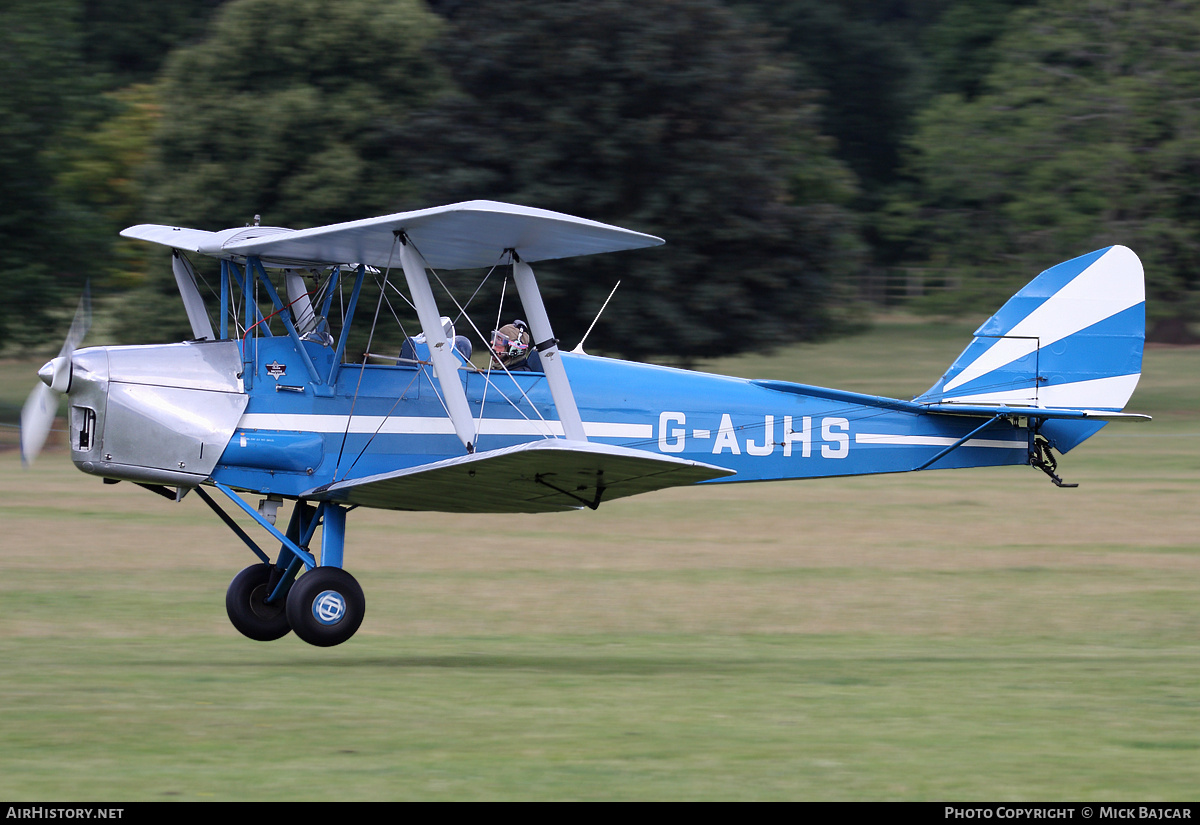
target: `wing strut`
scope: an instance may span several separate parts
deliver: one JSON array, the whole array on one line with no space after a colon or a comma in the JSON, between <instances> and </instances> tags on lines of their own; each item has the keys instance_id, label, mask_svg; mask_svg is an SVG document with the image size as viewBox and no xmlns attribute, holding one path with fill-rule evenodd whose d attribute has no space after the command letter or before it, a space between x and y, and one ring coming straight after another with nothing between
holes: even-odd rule
<instances>
[{"instance_id":1,"label":"wing strut","mask_svg":"<svg viewBox=\"0 0 1200 825\"><path fill-rule=\"evenodd\" d=\"M197 286L195 273L189 262L177 250L173 250L172 263L173 273L187 314L194 338L198 339L217 340L204 307L204 303Z\"/></svg>"},{"instance_id":2,"label":"wing strut","mask_svg":"<svg viewBox=\"0 0 1200 825\"><path fill-rule=\"evenodd\" d=\"M474 424L463 384L458 375L459 362L452 352L451 342L447 340L426 271L427 263L401 230L397 230L396 235L400 242L401 263L428 347L435 374L441 387L447 410L459 438L469 454L475 451L475 440Z\"/></svg>"},{"instance_id":3,"label":"wing strut","mask_svg":"<svg viewBox=\"0 0 1200 825\"><path fill-rule=\"evenodd\" d=\"M564 366L559 356L559 350L531 267L520 260L515 250L511 250L514 277L533 337L533 343L539 352L549 387L567 439L582 442L587 441L582 422Z\"/></svg>"}]
</instances>

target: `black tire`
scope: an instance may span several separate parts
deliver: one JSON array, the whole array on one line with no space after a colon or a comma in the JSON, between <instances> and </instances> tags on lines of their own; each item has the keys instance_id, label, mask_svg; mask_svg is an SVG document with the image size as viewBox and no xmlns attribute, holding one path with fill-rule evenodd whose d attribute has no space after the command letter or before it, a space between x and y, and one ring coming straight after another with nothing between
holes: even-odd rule
<instances>
[{"instance_id":1,"label":"black tire","mask_svg":"<svg viewBox=\"0 0 1200 825\"><path fill-rule=\"evenodd\" d=\"M315 646L328 647L340 644L352 637L363 621L365 610L365 597L360 586L351 574L339 568L317 567L300 576L293 585L287 597L286 612L289 624L301 639Z\"/></svg>"},{"instance_id":2,"label":"black tire","mask_svg":"<svg viewBox=\"0 0 1200 825\"><path fill-rule=\"evenodd\" d=\"M291 629L286 613L285 600L281 599L272 604L264 602L269 593L268 589L273 566L267 562L246 567L232 581L227 591L226 606L230 621L237 630L249 638L258 641L272 641L287 635Z\"/></svg>"}]
</instances>

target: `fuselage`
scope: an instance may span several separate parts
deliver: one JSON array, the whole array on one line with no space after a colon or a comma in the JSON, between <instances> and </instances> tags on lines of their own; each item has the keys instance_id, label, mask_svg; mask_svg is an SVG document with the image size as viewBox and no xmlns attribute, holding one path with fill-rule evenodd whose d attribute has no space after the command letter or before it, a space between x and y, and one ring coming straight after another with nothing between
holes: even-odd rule
<instances>
[{"instance_id":1,"label":"fuselage","mask_svg":"<svg viewBox=\"0 0 1200 825\"><path fill-rule=\"evenodd\" d=\"M290 338L278 336L240 341L195 342L156 346L94 348L78 351L71 395L72 458L84 472L151 483L192 485L211 479L233 488L296 498L321 485L423 465L465 453L446 412L439 385L429 364L333 364L334 350L321 342L303 341L307 363ZM920 414L901 402L782 382L749 380L564 352L562 357L589 440L722 466L737 472L722 481L751 481L912 471L980 426L977 418ZM459 371L476 430L475 450L480 452L564 434L544 373L531 371L478 370L464 365ZM938 459L933 468L1026 464L1031 436L1027 428L1005 420Z\"/></svg>"}]
</instances>

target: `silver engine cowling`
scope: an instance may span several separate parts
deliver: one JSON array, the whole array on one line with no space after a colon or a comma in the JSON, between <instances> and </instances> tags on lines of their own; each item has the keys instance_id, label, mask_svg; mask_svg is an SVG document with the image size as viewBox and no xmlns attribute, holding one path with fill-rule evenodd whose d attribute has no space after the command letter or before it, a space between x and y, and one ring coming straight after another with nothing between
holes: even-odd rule
<instances>
[{"instance_id":1,"label":"silver engine cowling","mask_svg":"<svg viewBox=\"0 0 1200 825\"><path fill-rule=\"evenodd\" d=\"M70 442L74 464L84 472L109 478L170 485L195 486L209 477L230 439L249 401L239 376L242 366L236 341L203 341L162 345L86 348L74 352L68 391Z\"/></svg>"}]
</instances>

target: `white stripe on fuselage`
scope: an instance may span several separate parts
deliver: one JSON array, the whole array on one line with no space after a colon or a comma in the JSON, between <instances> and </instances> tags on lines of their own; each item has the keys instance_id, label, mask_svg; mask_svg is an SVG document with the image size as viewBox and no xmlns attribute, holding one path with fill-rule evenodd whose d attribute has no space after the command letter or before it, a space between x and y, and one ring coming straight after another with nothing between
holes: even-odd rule
<instances>
[{"instance_id":1,"label":"white stripe on fuselage","mask_svg":"<svg viewBox=\"0 0 1200 825\"><path fill-rule=\"evenodd\" d=\"M251 413L242 417L238 427L245 429L274 430L329 433L428 435L455 435L452 423L447 418L394 416ZM564 434L561 422L556 420L498 419L487 418L474 421L479 435L536 436L560 437ZM583 422L587 437L649 439L653 437L652 425L609 422Z\"/></svg>"},{"instance_id":2,"label":"white stripe on fuselage","mask_svg":"<svg viewBox=\"0 0 1200 825\"><path fill-rule=\"evenodd\" d=\"M410 435L455 435L453 424L446 418L326 415L308 414L250 413L243 416L239 424L239 429L274 430L331 433ZM562 437L563 431L561 423L555 420L498 419L491 418L476 422L480 435L499 435L532 437L543 436ZM908 446L950 446L958 440L952 437L872 433L855 433L854 438L857 444ZM587 437L607 438L651 439L654 433L652 425L624 423L584 421L584 427ZM1026 442L976 438L968 441L964 446L1009 449L1026 449Z\"/></svg>"},{"instance_id":3,"label":"white stripe on fuselage","mask_svg":"<svg viewBox=\"0 0 1200 825\"><path fill-rule=\"evenodd\" d=\"M906 446L951 446L959 440L952 437L913 435L866 433L855 433L855 444L895 445ZM1025 441L1014 441L976 438L968 440L963 446L970 447L978 447L1018 449L1026 449L1028 445Z\"/></svg>"}]
</instances>

